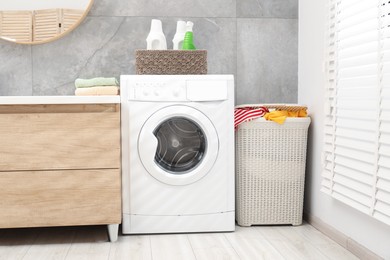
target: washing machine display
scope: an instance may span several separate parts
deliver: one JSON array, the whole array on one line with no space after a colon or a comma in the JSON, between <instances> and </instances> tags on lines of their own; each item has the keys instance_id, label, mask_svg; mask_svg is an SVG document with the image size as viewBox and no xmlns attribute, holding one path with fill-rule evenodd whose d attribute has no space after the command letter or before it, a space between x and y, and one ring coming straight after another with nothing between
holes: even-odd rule
<instances>
[{"instance_id":1,"label":"washing machine display","mask_svg":"<svg viewBox=\"0 0 390 260\"><path fill-rule=\"evenodd\" d=\"M183 117L173 117L175 118L168 119L163 122L155 129L154 134L158 140L158 144L155 156L155 162L163 169L172 174L186 174L199 165L203 158L207 147L207 143L205 135L200 126L190 119Z\"/></svg>"}]
</instances>

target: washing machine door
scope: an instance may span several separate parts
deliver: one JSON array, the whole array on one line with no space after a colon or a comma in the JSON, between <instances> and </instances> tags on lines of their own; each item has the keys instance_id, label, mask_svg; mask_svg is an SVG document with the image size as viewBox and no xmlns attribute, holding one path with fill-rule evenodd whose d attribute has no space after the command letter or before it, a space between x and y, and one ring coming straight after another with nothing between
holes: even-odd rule
<instances>
[{"instance_id":1,"label":"washing machine door","mask_svg":"<svg viewBox=\"0 0 390 260\"><path fill-rule=\"evenodd\" d=\"M166 184L175 185L185 185L196 182L209 173L213 166L217 158L219 146L218 136L214 126L207 116L198 110L189 106L179 105L174 105L159 110L149 117L141 129L138 140L138 150L140 159L145 169L156 179Z\"/></svg>"}]
</instances>

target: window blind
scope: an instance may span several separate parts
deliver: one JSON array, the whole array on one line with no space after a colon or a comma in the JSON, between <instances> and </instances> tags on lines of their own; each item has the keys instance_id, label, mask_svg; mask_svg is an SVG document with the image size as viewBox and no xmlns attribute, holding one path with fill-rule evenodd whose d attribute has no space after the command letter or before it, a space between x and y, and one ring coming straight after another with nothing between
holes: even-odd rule
<instances>
[{"instance_id":1,"label":"window blind","mask_svg":"<svg viewBox=\"0 0 390 260\"><path fill-rule=\"evenodd\" d=\"M347 204L385 223L390 225L390 0L329 0L328 33L326 40L327 60L326 64L327 72L325 111L324 142L322 184L322 191Z\"/></svg>"}]
</instances>

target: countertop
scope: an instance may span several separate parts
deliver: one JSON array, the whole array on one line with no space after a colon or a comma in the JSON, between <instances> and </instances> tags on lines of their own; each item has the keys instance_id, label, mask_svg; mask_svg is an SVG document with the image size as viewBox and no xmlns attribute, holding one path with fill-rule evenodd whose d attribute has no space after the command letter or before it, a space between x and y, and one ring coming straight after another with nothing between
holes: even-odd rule
<instances>
[{"instance_id":1,"label":"countertop","mask_svg":"<svg viewBox=\"0 0 390 260\"><path fill-rule=\"evenodd\" d=\"M0 105L19 105L40 104L120 104L120 96L0 96Z\"/></svg>"}]
</instances>

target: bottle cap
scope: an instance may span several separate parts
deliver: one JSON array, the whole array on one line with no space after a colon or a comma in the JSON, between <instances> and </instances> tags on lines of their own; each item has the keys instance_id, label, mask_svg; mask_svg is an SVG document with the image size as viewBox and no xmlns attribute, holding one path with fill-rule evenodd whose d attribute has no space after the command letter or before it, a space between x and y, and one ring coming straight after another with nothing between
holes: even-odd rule
<instances>
[{"instance_id":1,"label":"bottle cap","mask_svg":"<svg viewBox=\"0 0 390 260\"><path fill-rule=\"evenodd\" d=\"M186 22L184 21L177 21L177 24L176 33L183 33L183 35L186 31Z\"/></svg>"},{"instance_id":2,"label":"bottle cap","mask_svg":"<svg viewBox=\"0 0 390 260\"><path fill-rule=\"evenodd\" d=\"M151 24L151 32L162 32L162 24L161 20L156 19L152 19Z\"/></svg>"},{"instance_id":3,"label":"bottle cap","mask_svg":"<svg viewBox=\"0 0 390 260\"><path fill-rule=\"evenodd\" d=\"M186 31L188 31L192 32L193 28L193 24L194 26L193 22L189 21L186 23Z\"/></svg>"}]
</instances>

